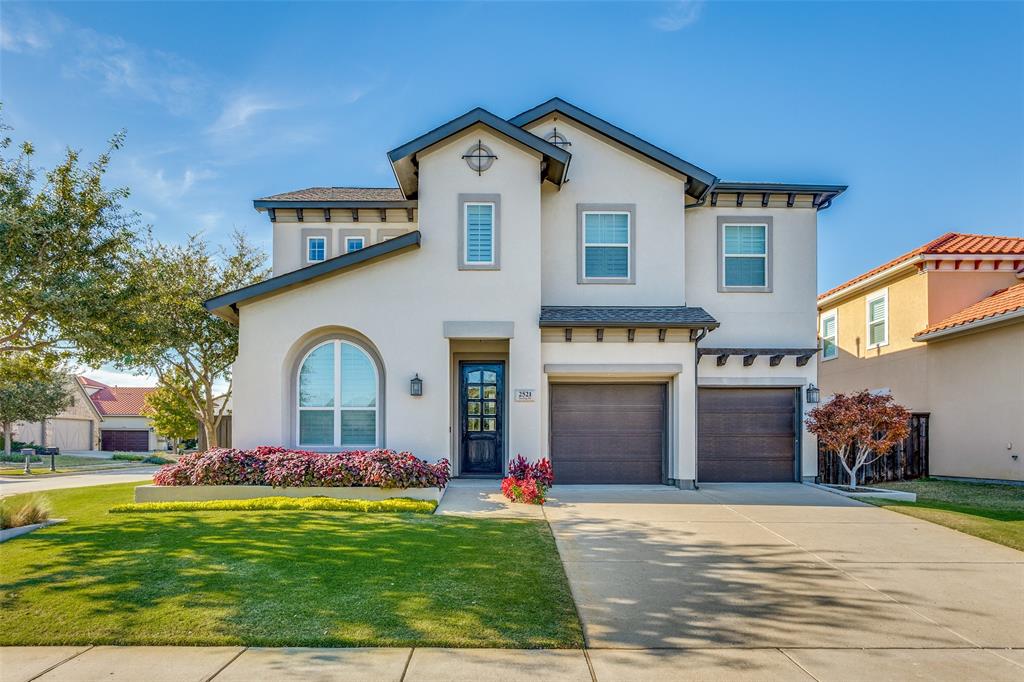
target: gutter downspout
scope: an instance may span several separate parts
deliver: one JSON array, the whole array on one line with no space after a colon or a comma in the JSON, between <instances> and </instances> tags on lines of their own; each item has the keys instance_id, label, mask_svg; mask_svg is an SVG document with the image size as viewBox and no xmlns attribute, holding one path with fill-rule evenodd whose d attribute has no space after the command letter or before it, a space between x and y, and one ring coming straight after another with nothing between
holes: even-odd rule
<instances>
[{"instance_id":1,"label":"gutter downspout","mask_svg":"<svg viewBox=\"0 0 1024 682\"><path fill-rule=\"evenodd\" d=\"M716 178L708 187L699 199L695 203L687 205L684 203L684 211L693 208L701 207L705 205L707 198L712 192L718 183ZM685 188L689 189L690 184L688 180ZM684 201L685 203L685 195L684 197ZM706 329L705 334L706 336Z\"/></svg>"},{"instance_id":2,"label":"gutter downspout","mask_svg":"<svg viewBox=\"0 0 1024 682\"><path fill-rule=\"evenodd\" d=\"M699 490L699 486L697 480L697 453L696 449L699 412L699 408L698 365L699 360L698 345L701 340L709 333L709 328L701 328L697 336L693 339L694 351L694 420L695 438L694 445L695 449L694 454L694 462L695 466L694 471L693 490Z\"/></svg>"}]
</instances>

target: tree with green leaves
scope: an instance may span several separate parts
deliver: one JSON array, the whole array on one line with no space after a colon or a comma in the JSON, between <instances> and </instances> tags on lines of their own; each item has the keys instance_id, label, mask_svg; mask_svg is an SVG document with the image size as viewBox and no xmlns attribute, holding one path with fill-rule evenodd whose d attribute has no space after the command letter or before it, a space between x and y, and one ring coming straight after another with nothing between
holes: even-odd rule
<instances>
[{"instance_id":1,"label":"tree with green leaves","mask_svg":"<svg viewBox=\"0 0 1024 682\"><path fill-rule=\"evenodd\" d=\"M40 422L56 415L71 405L74 399L69 387L75 379L54 364L53 359L25 352L0 354L0 426L3 430L5 455L10 457L13 425L17 422Z\"/></svg>"},{"instance_id":2,"label":"tree with green leaves","mask_svg":"<svg viewBox=\"0 0 1024 682\"><path fill-rule=\"evenodd\" d=\"M118 363L129 368L155 372L162 385L175 392L193 408L204 430L209 448L218 447L218 428L226 412L231 392L231 366L237 356L238 338L237 327L209 313L202 304L209 298L260 281L268 275L265 253L249 241L244 234L236 230L232 235L230 247L216 249L199 235L190 235L182 245L161 244L151 237L139 264L138 278L144 291L137 314L135 327L141 341Z\"/></svg>"},{"instance_id":3,"label":"tree with green leaves","mask_svg":"<svg viewBox=\"0 0 1024 682\"><path fill-rule=\"evenodd\" d=\"M188 393L186 382L177 381L176 373L172 373L168 378L169 385L162 384L146 396L143 414L149 417L156 432L172 441L177 454L181 441L195 437L199 423L196 409L192 401L186 398Z\"/></svg>"},{"instance_id":4,"label":"tree with green leaves","mask_svg":"<svg viewBox=\"0 0 1024 682\"><path fill-rule=\"evenodd\" d=\"M74 353L83 361L95 364L116 358L131 329L131 314L138 291L132 276L136 250L133 217L125 213L120 203L128 196L127 188L108 189L103 183L112 152L123 146L123 132L112 139L107 150L91 163L82 163L80 152L68 148L62 161L48 172L33 165L34 148L29 142L22 143L13 154L11 137L0 138L0 357L16 353L57 354Z\"/></svg>"}]
</instances>

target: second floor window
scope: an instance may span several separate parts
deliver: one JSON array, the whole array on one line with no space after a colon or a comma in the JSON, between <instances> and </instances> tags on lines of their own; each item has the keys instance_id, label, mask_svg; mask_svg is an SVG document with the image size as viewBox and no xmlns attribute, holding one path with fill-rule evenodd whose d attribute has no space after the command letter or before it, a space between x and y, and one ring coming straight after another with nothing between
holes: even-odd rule
<instances>
[{"instance_id":1,"label":"second floor window","mask_svg":"<svg viewBox=\"0 0 1024 682\"><path fill-rule=\"evenodd\" d=\"M824 360L834 359L838 356L837 335L837 313L833 311L821 317L821 326L820 333L822 341L822 356Z\"/></svg>"},{"instance_id":2,"label":"second floor window","mask_svg":"<svg viewBox=\"0 0 1024 682\"><path fill-rule=\"evenodd\" d=\"M768 252L767 225L759 225L725 224L722 233L723 287L766 287L768 280Z\"/></svg>"},{"instance_id":3,"label":"second floor window","mask_svg":"<svg viewBox=\"0 0 1024 682\"><path fill-rule=\"evenodd\" d=\"M364 248L364 237L347 237L346 240L346 253L347 253Z\"/></svg>"},{"instance_id":4,"label":"second floor window","mask_svg":"<svg viewBox=\"0 0 1024 682\"><path fill-rule=\"evenodd\" d=\"M464 259L467 264L474 264L485 265L494 263L494 211L495 205L491 203L476 203L468 202L464 204L465 216L465 250Z\"/></svg>"},{"instance_id":5,"label":"second floor window","mask_svg":"<svg viewBox=\"0 0 1024 682\"><path fill-rule=\"evenodd\" d=\"M323 237L311 237L307 239L307 262L317 262L325 260L326 256L326 239Z\"/></svg>"},{"instance_id":6,"label":"second floor window","mask_svg":"<svg viewBox=\"0 0 1024 682\"><path fill-rule=\"evenodd\" d=\"M884 290L868 297L866 301L868 349L887 345L888 341L888 291Z\"/></svg>"},{"instance_id":7,"label":"second floor window","mask_svg":"<svg viewBox=\"0 0 1024 682\"><path fill-rule=\"evenodd\" d=\"M583 278L588 279L628 279L630 275L630 212L583 212Z\"/></svg>"}]
</instances>

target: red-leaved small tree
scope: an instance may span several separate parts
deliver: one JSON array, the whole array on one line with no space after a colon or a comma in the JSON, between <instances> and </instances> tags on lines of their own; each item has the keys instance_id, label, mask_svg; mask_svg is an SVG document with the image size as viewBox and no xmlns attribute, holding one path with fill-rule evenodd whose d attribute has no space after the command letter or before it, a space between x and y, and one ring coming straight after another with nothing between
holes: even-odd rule
<instances>
[{"instance_id":1,"label":"red-leaved small tree","mask_svg":"<svg viewBox=\"0 0 1024 682\"><path fill-rule=\"evenodd\" d=\"M815 434L827 451L834 453L849 476L851 489L857 487L857 473L861 467L886 455L892 447L907 437L909 430L910 412L895 401L891 395L877 395L865 390L850 394L836 394L826 403L820 405L809 412L807 423L808 430Z\"/></svg>"}]
</instances>

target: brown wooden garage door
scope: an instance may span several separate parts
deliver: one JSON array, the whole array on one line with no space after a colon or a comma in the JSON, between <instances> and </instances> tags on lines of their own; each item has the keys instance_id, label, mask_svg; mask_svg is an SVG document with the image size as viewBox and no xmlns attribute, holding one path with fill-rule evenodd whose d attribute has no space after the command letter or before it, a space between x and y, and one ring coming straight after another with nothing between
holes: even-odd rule
<instances>
[{"instance_id":1,"label":"brown wooden garage door","mask_svg":"<svg viewBox=\"0 0 1024 682\"><path fill-rule=\"evenodd\" d=\"M698 482L779 482L796 480L795 465L796 438L795 433L795 418L796 400L795 389L753 388L701 388L699 392L698 417Z\"/></svg>"},{"instance_id":2,"label":"brown wooden garage door","mask_svg":"<svg viewBox=\"0 0 1024 682\"><path fill-rule=\"evenodd\" d=\"M665 439L666 387L658 384L554 384L550 392L550 428L551 456L556 484L662 484L662 467Z\"/></svg>"},{"instance_id":3,"label":"brown wooden garage door","mask_svg":"<svg viewBox=\"0 0 1024 682\"><path fill-rule=\"evenodd\" d=\"M101 430L101 436L102 450L109 451L145 452L149 450L149 433L145 430L111 430Z\"/></svg>"}]
</instances>

